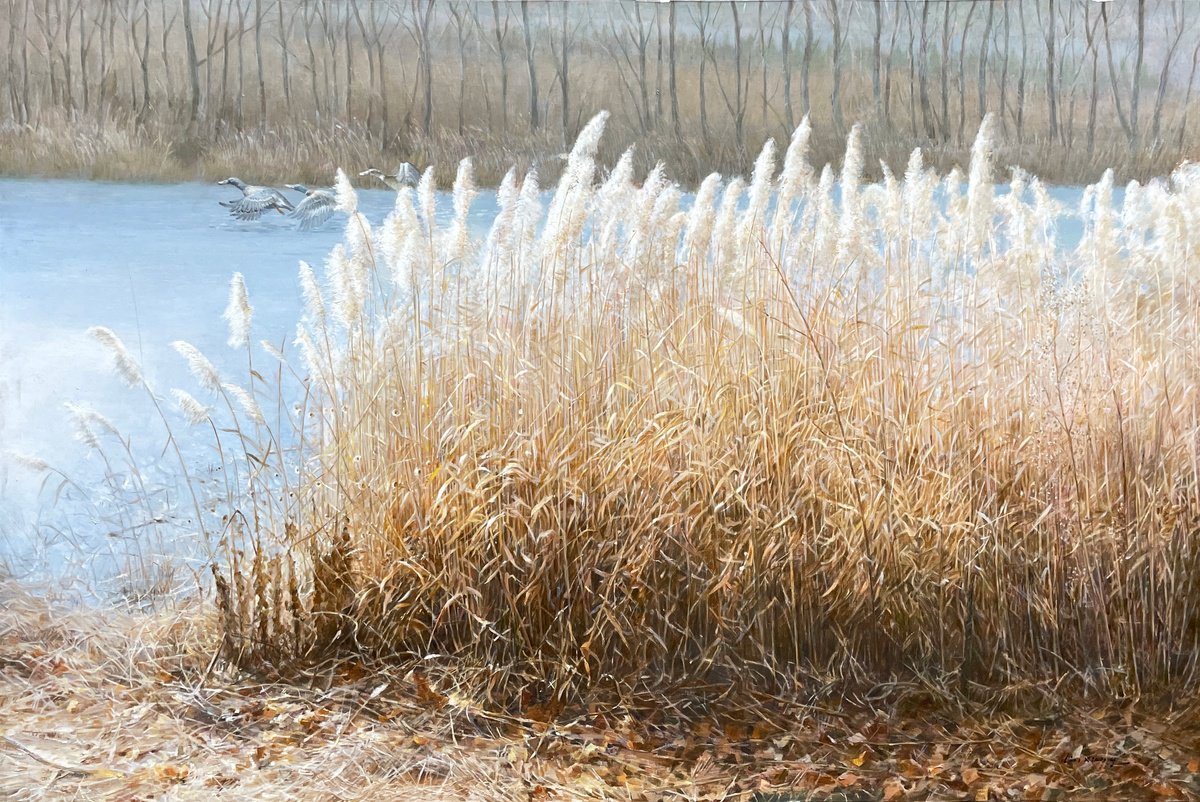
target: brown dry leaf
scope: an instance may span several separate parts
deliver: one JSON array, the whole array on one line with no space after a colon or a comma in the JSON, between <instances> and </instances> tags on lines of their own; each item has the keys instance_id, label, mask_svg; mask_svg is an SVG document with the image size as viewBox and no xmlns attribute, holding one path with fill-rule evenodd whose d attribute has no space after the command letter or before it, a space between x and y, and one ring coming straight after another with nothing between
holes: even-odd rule
<instances>
[{"instance_id":1,"label":"brown dry leaf","mask_svg":"<svg viewBox=\"0 0 1200 802\"><path fill-rule=\"evenodd\" d=\"M990 786L985 784L976 789L973 799L977 802L987 802L990 795Z\"/></svg>"},{"instance_id":2,"label":"brown dry leaf","mask_svg":"<svg viewBox=\"0 0 1200 802\"><path fill-rule=\"evenodd\" d=\"M1200 759L1194 758L1188 761L1187 766L1188 771L1194 773L1200 772Z\"/></svg>"},{"instance_id":3,"label":"brown dry leaf","mask_svg":"<svg viewBox=\"0 0 1200 802\"><path fill-rule=\"evenodd\" d=\"M974 784L979 778L979 771L972 767L967 767L962 770L961 776L964 783L968 785Z\"/></svg>"},{"instance_id":4,"label":"brown dry leaf","mask_svg":"<svg viewBox=\"0 0 1200 802\"><path fill-rule=\"evenodd\" d=\"M895 800L903 799L905 795L905 790L903 785L899 779L892 778L885 781L883 785L883 802L892 802Z\"/></svg>"},{"instance_id":5,"label":"brown dry leaf","mask_svg":"<svg viewBox=\"0 0 1200 802\"><path fill-rule=\"evenodd\" d=\"M159 764L154 767L154 773L159 779L167 782L178 783L184 782L189 778L190 770L187 765L179 766L172 764Z\"/></svg>"},{"instance_id":6,"label":"brown dry leaf","mask_svg":"<svg viewBox=\"0 0 1200 802\"><path fill-rule=\"evenodd\" d=\"M843 787L849 787L855 785L860 781L860 777L856 774L851 772L845 772L837 778L837 784Z\"/></svg>"},{"instance_id":7,"label":"brown dry leaf","mask_svg":"<svg viewBox=\"0 0 1200 802\"><path fill-rule=\"evenodd\" d=\"M863 750L860 754L853 758L852 758L851 762L855 767L859 767L863 766L868 754L867 750Z\"/></svg>"}]
</instances>

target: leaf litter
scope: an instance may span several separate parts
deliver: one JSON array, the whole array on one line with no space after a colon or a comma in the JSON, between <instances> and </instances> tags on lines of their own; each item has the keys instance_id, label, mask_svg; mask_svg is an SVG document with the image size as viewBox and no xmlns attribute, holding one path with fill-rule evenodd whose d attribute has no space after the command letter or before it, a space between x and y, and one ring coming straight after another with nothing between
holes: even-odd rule
<instances>
[{"instance_id":1,"label":"leaf litter","mask_svg":"<svg viewBox=\"0 0 1200 802\"><path fill-rule=\"evenodd\" d=\"M896 695L885 702L806 705L767 699L759 709L712 710L704 716L675 715L668 702L639 714L596 705L552 705L530 694L509 711L489 710L443 678L420 671L385 674L354 662L331 664L302 684L267 683L212 664L217 632L211 612L189 603L157 613L62 608L9 583L0 585L0 800L88 799L121 802L160 800L529 800L745 800L749 802L890 802L902 800L1200 800L1200 708L1180 700L1079 705L1031 713L915 704Z\"/></svg>"}]
</instances>

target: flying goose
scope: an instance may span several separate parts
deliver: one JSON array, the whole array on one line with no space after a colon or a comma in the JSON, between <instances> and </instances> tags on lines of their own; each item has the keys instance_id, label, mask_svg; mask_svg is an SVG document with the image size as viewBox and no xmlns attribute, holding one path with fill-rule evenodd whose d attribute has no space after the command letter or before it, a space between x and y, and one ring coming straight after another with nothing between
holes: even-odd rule
<instances>
[{"instance_id":1,"label":"flying goose","mask_svg":"<svg viewBox=\"0 0 1200 802\"><path fill-rule=\"evenodd\" d=\"M376 178L390 188L397 191L406 187L414 187L420 182L420 173L412 164L405 162L398 167L394 175L388 175L376 168L370 168L361 172L359 176L370 176Z\"/></svg>"},{"instance_id":2,"label":"flying goose","mask_svg":"<svg viewBox=\"0 0 1200 802\"><path fill-rule=\"evenodd\" d=\"M273 208L281 215L293 211L294 207L278 190L270 187L247 185L239 178L231 177L217 182L220 185L229 185L241 190L244 197L233 201L223 201L219 204L230 209L230 214L238 220L248 221L258 219L262 213Z\"/></svg>"},{"instance_id":3,"label":"flying goose","mask_svg":"<svg viewBox=\"0 0 1200 802\"><path fill-rule=\"evenodd\" d=\"M290 214L297 219L299 228L303 230L308 230L319 226L331 218L336 210L336 197L334 191L330 189L311 189L303 184L285 184L286 188L306 195Z\"/></svg>"}]
</instances>

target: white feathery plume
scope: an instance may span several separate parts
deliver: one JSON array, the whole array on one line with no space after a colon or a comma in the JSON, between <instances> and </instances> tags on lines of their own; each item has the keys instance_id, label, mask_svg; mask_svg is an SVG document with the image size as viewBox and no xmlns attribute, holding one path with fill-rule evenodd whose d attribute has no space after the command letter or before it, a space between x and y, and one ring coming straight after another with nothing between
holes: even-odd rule
<instances>
[{"instance_id":1,"label":"white feathery plume","mask_svg":"<svg viewBox=\"0 0 1200 802\"><path fill-rule=\"evenodd\" d=\"M492 272L498 271L501 264L507 263L512 247L512 232L519 192L516 181L516 167L508 169L497 190L497 213L488 232L484 250L484 262L486 270Z\"/></svg>"},{"instance_id":2,"label":"white feathery plume","mask_svg":"<svg viewBox=\"0 0 1200 802\"><path fill-rule=\"evenodd\" d=\"M262 339L259 344L267 354L282 364L287 364L287 359L279 347L266 339Z\"/></svg>"},{"instance_id":3,"label":"white feathery plume","mask_svg":"<svg viewBox=\"0 0 1200 802\"><path fill-rule=\"evenodd\" d=\"M445 261L454 262L463 259L470 253L470 243L468 221L469 210L478 193L474 183L471 160L467 158L460 162L453 188L453 197L454 219L446 235L445 250Z\"/></svg>"},{"instance_id":4,"label":"white feathery plume","mask_svg":"<svg viewBox=\"0 0 1200 802\"><path fill-rule=\"evenodd\" d=\"M13 451L5 451L4 454L10 460L30 471L36 473L44 473L52 470L52 467L47 461L35 456Z\"/></svg>"},{"instance_id":5,"label":"white feathery plume","mask_svg":"<svg viewBox=\"0 0 1200 802\"><path fill-rule=\"evenodd\" d=\"M128 352L124 344L118 336L109 328L100 326L95 326L88 329L88 334L107 348L113 354L117 373L125 384L131 387L137 386L143 382L143 375L140 367Z\"/></svg>"},{"instance_id":6,"label":"white feathery plume","mask_svg":"<svg viewBox=\"0 0 1200 802\"><path fill-rule=\"evenodd\" d=\"M907 164L903 181L904 223L912 240L918 241L923 240L932 223L934 205L933 196L934 184L925 169L922 151L917 147L911 153Z\"/></svg>"},{"instance_id":7,"label":"white feathery plume","mask_svg":"<svg viewBox=\"0 0 1200 802\"><path fill-rule=\"evenodd\" d=\"M778 187L776 195L776 205L771 224L770 241L775 252L780 252L786 238L793 229L795 212L793 208L796 198L810 194L814 172L809 160L811 129L809 119L806 114L799 127L794 131L785 155L783 168L778 180Z\"/></svg>"},{"instance_id":8,"label":"white feathery plume","mask_svg":"<svg viewBox=\"0 0 1200 802\"><path fill-rule=\"evenodd\" d=\"M568 277L569 260L566 253L571 244L578 241L587 218L587 211L593 190L593 182L595 171L595 156L608 114L603 111L593 117L580 132L573 147L546 216L541 239L542 259L549 264L551 274L548 278L555 289L561 288Z\"/></svg>"},{"instance_id":9,"label":"white feathery plume","mask_svg":"<svg viewBox=\"0 0 1200 802\"><path fill-rule=\"evenodd\" d=\"M714 253L722 260L726 259L732 252L734 227L736 222L737 208L745 186L744 179L735 176L726 186L717 213L713 227L712 244Z\"/></svg>"},{"instance_id":10,"label":"white feathery plume","mask_svg":"<svg viewBox=\"0 0 1200 802\"><path fill-rule=\"evenodd\" d=\"M184 341L174 341L172 346L187 362L190 371L204 389L215 394L220 392L222 383L219 373L211 361L206 358L196 347Z\"/></svg>"},{"instance_id":11,"label":"white feathery plume","mask_svg":"<svg viewBox=\"0 0 1200 802\"><path fill-rule=\"evenodd\" d=\"M993 205L994 195L992 171L992 157L994 130L993 115L989 113L984 117L971 150L967 196L967 246L977 253L982 251L993 229Z\"/></svg>"},{"instance_id":12,"label":"white feathery plume","mask_svg":"<svg viewBox=\"0 0 1200 802\"><path fill-rule=\"evenodd\" d=\"M781 199L791 200L808 190L814 177L814 171L809 161L811 135L812 129L808 115L805 115L798 128L794 131L785 154L783 169L779 178L779 195Z\"/></svg>"},{"instance_id":13,"label":"white feathery plume","mask_svg":"<svg viewBox=\"0 0 1200 802\"><path fill-rule=\"evenodd\" d=\"M883 197L880 209L880 221L886 239L894 240L901 237L903 212L903 200L898 183L891 169L884 161L880 160L881 172L883 176Z\"/></svg>"},{"instance_id":14,"label":"white feathery plume","mask_svg":"<svg viewBox=\"0 0 1200 802\"><path fill-rule=\"evenodd\" d=\"M257 402L251 393L238 385L229 383L223 385L223 389L236 400L253 422L259 425L265 425L265 418Z\"/></svg>"},{"instance_id":15,"label":"white feathery plume","mask_svg":"<svg viewBox=\"0 0 1200 802\"><path fill-rule=\"evenodd\" d=\"M333 293L333 310L335 318L346 328L351 328L361 317L364 299L360 292L360 283L357 278L355 267L347 256L344 246L340 242L331 250L326 267Z\"/></svg>"},{"instance_id":16,"label":"white feathery plume","mask_svg":"<svg viewBox=\"0 0 1200 802\"><path fill-rule=\"evenodd\" d=\"M242 348L247 345L250 332L253 309L248 300L248 294L243 275L239 272L235 272L231 280L228 303L223 316L228 323L229 331L228 345L232 348Z\"/></svg>"},{"instance_id":17,"label":"white feathery plume","mask_svg":"<svg viewBox=\"0 0 1200 802\"><path fill-rule=\"evenodd\" d=\"M813 240L814 257L819 260L827 257L831 242L835 242L836 222L835 209L832 194L834 181L832 167L827 163L823 168L818 183L814 207L815 219L815 228ZM797 242L803 238L797 237Z\"/></svg>"},{"instance_id":18,"label":"white feathery plume","mask_svg":"<svg viewBox=\"0 0 1200 802\"><path fill-rule=\"evenodd\" d=\"M425 234L431 244L434 233L437 229L436 212L436 183L434 171L434 167L430 166L425 171L418 182L417 191L418 205L420 209L421 219L425 229Z\"/></svg>"},{"instance_id":19,"label":"white feathery plume","mask_svg":"<svg viewBox=\"0 0 1200 802\"><path fill-rule=\"evenodd\" d=\"M339 167L336 172L334 185L336 208L342 212L353 216L357 211L357 194L345 172Z\"/></svg>"},{"instance_id":20,"label":"white feathery plume","mask_svg":"<svg viewBox=\"0 0 1200 802\"><path fill-rule=\"evenodd\" d=\"M516 253L516 264L526 265L532 274L537 268L536 261L533 257L533 252L536 242L537 227L542 217L542 206L539 191L538 174L534 168L527 172L521 187L516 209L514 231L514 249ZM526 283L537 279L536 273L518 278Z\"/></svg>"},{"instance_id":21,"label":"white feathery plume","mask_svg":"<svg viewBox=\"0 0 1200 802\"><path fill-rule=\"evenodd\" d=\"M393 210L384 221L379 238L383 253L393 285L397 287L408 287L412 281L408 264L403 262L403 256L406 245L411 237L421 232L421 226L414 203L414 195L411 188L405 187L397 192Z\"/></svg>"},{"instance_id":22,"label":"white feathery plume","mask_svg":"<svg viewBox=\"0 0 1200 802\"><path fill-rule=\"evenodd\" d=\"M76 429L76 438L87 447L97 450L101 450L101 445L99 439L99 431L102 430L111 434L117 434L117 429L106 417L90 407L83 405L69 402L64 405Z\"/></svg>"},{"instance_id":23,"label":"white feathery plume","mask_svg":"<svg viewBox=\"0 0 1200 802\"><path fill-rule=\"evenodd\" d=\"M317 277L311 266L306 261L300 261L299 277L306 313L311 322L319 328L324 328L326 324L326 308L323 296Z\"/></svg>"},{"instance_id":24,"label":"white feathery plume","mask_svg":"<svg viewBox=\"0 0 1200 802\"><path fill-rule=\"evenodd\" d=\"M837 249L837 257L839 261L852 258L858 254L857 245L863 223L861 209L860 186L863 168L863 158L861 142L861 125L855 124L852 128L848 137L840 178L841 200L841 211Z\"/></svg>"},{"instance_id":25,"label":"white feathery plume","mask_svg":"<svg viewBox=\"0 0 1200 802\"><path fill-rule=\"evenodd\" d=\"M186 392L180 389L172 389L171 393L188 423L192 425L197 425L209 421L211 414L211 409Z\"/></svg>"},{"instance_id":26,"label":"white feathery plume","mask_svg":"<svg viewBox=\"0 0 1200 802\"><path fill-rule=\"evenodd\" d=\"M713 209L717 191L721 182L721 176L717 173L711 173L701 183L688 214L684 238L688 260L704 259L709 247L713 221Z\"/></svg>"},{"instance_id":27,"label":"white feathery plume","mask_svg":"<svg viewBox=\"0 0 1200 802\"><path fill-rule=\"evenodd\" d=\"M321 358L322 351L314 342L307 328L302 324L298 324L294 342L300 350L302 358L308 370L311 377L323 377L325 365Z\"/></svg>"},{"instance_id":28,"label":"white feathery plume","mask_svg":"<svg viewBox=\"0 0 1200 802\"><path fill-rule=\"evenodd\" d=\"M743 254L757 245L759 234L766 226L766 211L770 198L775 168L775 144L773 139L767 139L754 164L748 194L748 203L741 215L736 234L738 247Z\"/></svg>"}]
</instances>

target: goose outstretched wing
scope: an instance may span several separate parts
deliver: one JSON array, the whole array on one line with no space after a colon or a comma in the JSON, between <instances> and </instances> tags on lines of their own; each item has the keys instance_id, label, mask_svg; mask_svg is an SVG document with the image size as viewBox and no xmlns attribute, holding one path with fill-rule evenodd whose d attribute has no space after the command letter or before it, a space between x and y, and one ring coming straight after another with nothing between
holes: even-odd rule
<instances>
[{"instance_id":1,"label":"goose outstretched wing","mask_svg":"<svg viewBox=\"0 0 1200 802\"><path fill-rule=\"evenodd\" d=\"M306 196L295 208L291 213L298 221L299 229L308 230L319 226L328 220L334 213L336 209L336 199L331 193L324 191L311 191Z\"/></svg>"},{"instance_id":2,"label":"goose outstretched wing","mask_svg":"<svg viewBox=\"0 0 1200 802\"><path fill-rule=\"evenodd\" d=\"M230 209L230 214L238 220L247 221L257 220L266 210L274 209L282 214L292 210L292 206L279 192L272 190L263 190L246 194L242 199L222 203Z\"/></svg>"}]
</instances>

